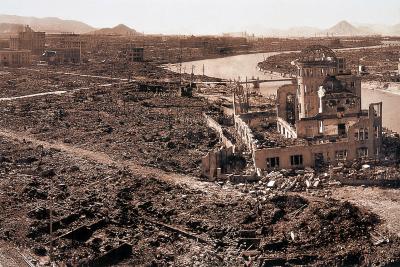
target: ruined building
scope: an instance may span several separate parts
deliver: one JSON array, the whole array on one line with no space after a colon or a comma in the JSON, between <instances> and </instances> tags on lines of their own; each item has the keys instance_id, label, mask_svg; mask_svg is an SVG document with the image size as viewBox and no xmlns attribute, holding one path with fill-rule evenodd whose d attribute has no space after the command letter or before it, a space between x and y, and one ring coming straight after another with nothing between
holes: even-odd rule
<instances>
[{"instance_id":1,"label":"ruined building","mask_svg":"<svg viewBox=\"0 0 400 267\"><path fill-rule=\"evenodd\" d=\"M16 50L4 49L0 49L0 66L14 67L18 67L30 65L31 63L31 54L30 50Z\"/></svg>"},{"instance_id":2,"label":"ruined building","mask_svg":"<svg viewBox=\"0 0 400 267\"><path fill-rule=\"evenodd\" d=\"M50 34L46 36L46 41L49 48L43 53L42 58L50 64L76 63L80 63L82 59L82 54L87 51L87 47L88 37L77 34L71 33L63 33L59 34Z\"/></svg>"},{"instance_id":3,"label":"ruined building","mask_svg":"<svg viewBox=\"0 0 400 267\"><path fill-rule=\"evenodd\" d=\"M33 55L41 55L43 52L45 48L45 32L36 32L31 29L27 24L24 29L24 31L20 32L19 33L17 37L12 37L10 40L10 49L13 50L30 50Z\"/></svg>"},{"instance_id":4,"label":"ruined building","mask_svg":"<svg viewBox=\"0 0 400 267\"><path fill-rule=\"evenodd\" d=\"M297 82L280 87L277 92L277 102L276 131L261 130L251 126L242 116L236 116L235 121L236 129L252 152L255 166L260 169L297 168L309 166L313 167L321 165L353 160L358 159L378 159L380 154L382 133L382 103L375 103L370 105L368 110L361 110L361 78L346 69L345 60L337 57L331 49L321 46L311 46L304 50L297 60L293 62L297 67Z\"/></svg>"},{"instance_id":5,"label":"ruined building","mask_svg":"<svg viewBox=\"0 0 400 267\"><path fill-rule=\"evenodd\" d=\"M138 47L131 45L133 44L128 44L122 51L125 58L128 62L143 62L144 60L144 48L142 47Z\"/></svg>"}]
</instances>

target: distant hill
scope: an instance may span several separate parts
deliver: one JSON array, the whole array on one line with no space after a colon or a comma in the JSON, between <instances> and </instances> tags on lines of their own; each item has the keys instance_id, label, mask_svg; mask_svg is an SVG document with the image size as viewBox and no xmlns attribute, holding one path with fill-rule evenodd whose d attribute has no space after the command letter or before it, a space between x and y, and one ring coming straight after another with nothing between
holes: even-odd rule
<instances>
[{"instance_id":1,"label":"distant hill","mask_svg":"<svg viewBox=\"0 0 400 267\"><path fill-rule=\"evenodd\" d=\"M337 36L354 36L359 35L372 34L366 30L362 30L354 26L348 22L346 21L342 21L328 29L323 31L324 34L332 35Z\"/></svg>"},{"instance_id":2,"label":"distant hill","mask_svg":"<svg viewBox=\"0 0 400 267\"><path fill-rule=\"evenodd\" d=\"M281 37L301 37L324 36L328 35L331 36L346 36L379 35L400 35L400 24L393 25L393 26L369 24L361 24L357 26L353 25L346 21L341 21L333 26L325 30L312 27L295 27L287 29L273 29L264 27L260 25L253 25L248 27L246 31L250 33L254 33L258 35L266 36Z\"/></svg>"},{"instance_id":3,"label":"distant hill","mask_svg":"<svg viewBox=\"0 0 400 267\"><path fill-rule=\"evenodd\" d=\"M0 23L17 24L26 25L30 25L31 28L36 31L44 31L49 33L73 32L78 34L90 32L96 30L91 26L79 21L71 20L65 20L53 17L41 18L31 17L27 17L11 15L0 15Z\"/></svg>"},{"instance_id":4,"label":"distant hill","mask_svg":"<svg viewBox=\"0 0 400 267\"><path fill-rule=\"evenodd\" d=\"M112 28L104 28L91 32L90 33L90 34L101 35L112 35L129 36L142 35L142 34L133 29L132 29L127 26L123 24L120 24Z\"/></svg>"}]
</instances>

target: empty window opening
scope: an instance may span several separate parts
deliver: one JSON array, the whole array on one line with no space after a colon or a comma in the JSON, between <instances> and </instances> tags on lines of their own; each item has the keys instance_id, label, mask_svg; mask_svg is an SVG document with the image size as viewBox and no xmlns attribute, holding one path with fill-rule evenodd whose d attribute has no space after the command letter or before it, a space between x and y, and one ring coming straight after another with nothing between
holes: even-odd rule
<instances>
[{"instance_id":1,"label":"empty window opening","mask_svg":"<svg viewBox=\"0 0 400 267\"><path fill-rule=\"evenodd\" d=\"M367 158L368 156L368 148L364 147L360 147L362 148L358 148L357 151L358 158Z\"/></svg>"},{"instance_id":2,"label":"empty window opening","mask_svg":"<svg viewBox=\"0 0 400 267\"><path fill-rule=\"evenodd\" d=\"M302 166L303 164L303 156L301 155L292 155L291 158L291 165L294 166Z\"/></svg>"},{"instance_id":3,"label":"empty window opening","mask_svg":"<svg viewBox=\"0 0 400 267\"><path fill-rule=\"evenodd\" d=\"M347 158L347 150L340 150L335 152L335 156L336 160L346 160Z\"/></svg>"},{"instance_id":4,"label":"empty window opening","mask_svg":"<svg viewBox=\"0 0 400 267\"><path fill-rule=\"evenodd\" d=\"M323 153L315 153L314 155L315 165L316 167L320 167L324 165L324 157Z\"/></svg>"},{"instance_id":5,"label":"empty window opening","mask_svg":"<svg viewBox=\"0 0 400 267\"><path fill-rule=\"evenodd\" d=\"M279 166L279 157L274 157L270 158L267 158L267 168L278 168Z\"/></svg>"},{"instance_id":6,"label":"empty window opening","mask_svg":"<svg viewBox=\"0 0 400 267\"><path fill-rule=\"evenodd\" d=\"M338 124L338 135L341 136L346 135L346 125L344 124Z\"/></svg>"},{"instance_id":7,"label":"empty window opening","mask_svg":"<svg viewBox=\"0 0 400 267\"><path fill-rule=\"evenodd\" d=\"M355 139L361 141L370 139L369 138L368 129L366 128L361 128L355 131Z\"/></svg>"}]
</instances>

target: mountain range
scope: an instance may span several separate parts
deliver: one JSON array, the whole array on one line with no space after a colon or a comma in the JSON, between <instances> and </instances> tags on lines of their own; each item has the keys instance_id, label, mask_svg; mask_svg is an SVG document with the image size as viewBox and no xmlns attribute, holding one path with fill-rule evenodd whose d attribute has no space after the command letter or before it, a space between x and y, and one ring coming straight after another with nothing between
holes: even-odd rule
<instances>
[{"instance_id":1,"label":"mountain range","mask_svg":"<svg viewBox=\"0 0 400 267\"><path fill-rule=\"evenodd\" d=\"M142 35L135 30L130 28L126 25L120 24L112 28L107 28L97 29L89 25L79 21L73 20L64 20L59 18L53 17L41 18L31 17L27 17L11 15L0 15L0 35L11 35L17 33L23 29L23 25L29 25L33 30L38 31L43 31L47 33L56 33L71 32L79 34L120 35L127 36L138 35Z\"/></svg>"},{"instance_id":2,"label":"mountain range","mask_svg":"<svg viewBox=\"0 0 400 267\"><path fill-rule=\"evenodd\" d=\"M79 21L73 20L65 20L54 17L41 18L10 15L0 15L0 35L15 34L21 30L22 25L28 25L36 31L44 31L48 33L54 33L71 32L79 34L87 33L92 34L117 35L131 36L133 35L142 35L135 30L130 28L124 24L120 24L112 28L107 28L97 29L89 25ZM346 21L342 21L327 29L321 29L314 27L294 27L287 29L274 29L266 27L262 25L254 25L247 27L246 31L261 36L286 37L297 37L328 36L352 36L375 35L387 35L400 36L400 24L392 25L363 24L353 25Z\"/></svg>"},{"instance_id":3,"label":"mountain range","mask_svg":"<svg viewBox=\"0 0 400 267\"><path fill-rule=\"evenodd\" d=\"M133 29L132 29L127 26L123 24L120 24L112 28L104 28L90 32L89 33L89 34L102 35L116 35L129 36L142 35L142 34Z\"/></svg>"},{"instance_id":4,"label":"mountain range","mask_svg":"<svg viewBox=\"0 0 400 267\"><path fill-rule=\"evenodd\" d=\"M247 27L246 31L253 33L257 35L265 36L284 37L299 37L328 36L355 36L378 35L400 35L400 24L393 25L391 26L387 25L369 24L362 24L355 26L346 21L341 21L333 26L327 29L322 29L314 27L295 27L287 29L274 29L265 27L258 25L254 25Z\"/></svg>"},{"instance_id":5,"label":"mountain range","mask_svg":"<svg viewBox=\"0 0 400 267\"><path fill-rule=\"evenodd\" d=\"M48 33L53 33L70 32L79 33L77 34L86 33L96 29L89 25L79 21L71 20L64 20L59 18L53 17L41 18L31 17L27 17L11 15L0 15L0 24L6 23L11 24L30 25L30 27L36 31L44 31Z\"/></svg>"}]
</instances>

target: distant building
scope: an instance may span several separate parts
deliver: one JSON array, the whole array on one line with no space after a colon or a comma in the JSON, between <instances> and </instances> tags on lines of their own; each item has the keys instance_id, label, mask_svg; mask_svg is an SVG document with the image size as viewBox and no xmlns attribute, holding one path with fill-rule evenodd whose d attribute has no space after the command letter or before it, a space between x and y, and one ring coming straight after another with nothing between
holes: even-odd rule
<instances>
[{"instance_id":1,"label":"distant building","mask_svg":"<svg viewBox=\"0 0 400 267\"><path fill-rule=\"evenodd\" d=\"M399 58L398 67L398 73L400 76L400 60Z\"/></svg>"},{"instance_id":2,"label":"distant building","mask_svg":"<svg viewBox=\"0 0 400 267\"><path fill-rule=\"evenodd\" d=\"M80 63L81 59L81 50L78 48L56 48L58 49L51 50L47 50L43 53L42 57L47 63L52 64L56 64L73 63L75 64Z\"/></svg>"},{"instance_id":3,"label":"distant building","mask_svg":"<svg viewBox=\"0 0 400 267\"><path fill-rule=\"evenodd\" d=\"M10 40L10 49L13 50L30 50L33 55L41 55L43 52L45 48L45 32L37 32L33 31L28 25L25 27L23 32L19 32L18 37L11 37Z\"/></svg>"},{"instance_id":4,"label":"distant building","mask_svg":"<svg viewBox=\"0 0 400 267\"><path fill-rule=\"evenodd\" d=\"M70 33L62 33L60 34L51 34L46 37L49 49L45 51L43 55L44 59L49 63L53 64L74 63L80 63L82 59L82 54L86 51L87 47L87 42L86 37L78 34Z\"/></svg>"},{"instance_id":5,"label":"distant building","mask_svg":"<svg viewBox=\"0 0 400 267\"><path fill-rule=\"evenodd\" d=\"M0 51L0 66L17 67L26 66L31 64L31 54L30 50L17 50L3 49L1 50Z\"/></svg>"},{"instance_id":6,"label":"distant building","mask_svg":"<svg viewBox=\"0 0 400 267\"><path fill-rule=\"evenodd\" d=\"M125 48L123 52L127 61L132 62L143 62L144 60L144 48L142 47L135 47L129 46Z\"/></svg>"}]
</instances>

